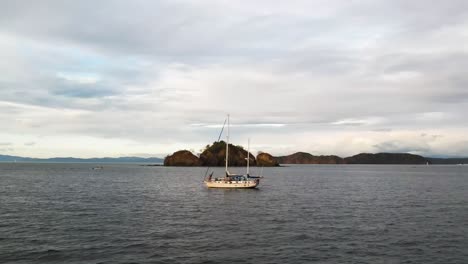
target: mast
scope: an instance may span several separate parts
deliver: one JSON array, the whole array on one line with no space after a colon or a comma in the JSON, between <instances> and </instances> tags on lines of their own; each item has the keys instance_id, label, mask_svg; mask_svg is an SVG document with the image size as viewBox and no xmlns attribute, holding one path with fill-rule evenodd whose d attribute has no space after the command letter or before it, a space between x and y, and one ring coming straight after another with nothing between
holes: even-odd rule
<instances>
[{"instance_id":1,"label":"mast","mask_svg":"<svg viewBox=\"0 0 468 264\"><path fill-rule=\"evenodd\" d=\"M229 149L229 134L230 126L229 113L227 116L227 134L226 151L226 155L225 168L227 175L229 175L228 168Z\"/></svg>"},{"instance_id":2,"label":"mast","mask_svg":"<svg viewBox=\"0 0 468 264\"><path fill-rule=\"evenodd\" d=\"M250 158L249 153L250 155L249 151L250 153L250 138L248 138L248 143L247 158L247 177L249 174L249 166Z\"/></svg>"}]
</instances>

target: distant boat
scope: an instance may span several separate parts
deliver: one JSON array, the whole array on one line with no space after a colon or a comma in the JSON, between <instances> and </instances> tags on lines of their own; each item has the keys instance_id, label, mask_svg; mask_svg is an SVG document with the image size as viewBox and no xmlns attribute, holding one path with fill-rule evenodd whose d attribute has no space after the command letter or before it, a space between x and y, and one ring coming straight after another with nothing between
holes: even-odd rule
<instances>
[{"instance_id":1,"label":"distant boat","mask_svg":"<svg viewBox=\"0 0 468 264\"><path fill-rule=\"evenodd\" d=\"M209 176L205 178L204 183L209 188L221 188L242 189L255 188L259 185L261 176L251 176L249 172L249 160L250 156L249 149L250 141L248 145L247 156L247 170L245 175L231 174L228 169L229 157L229 125L230 127L229 118L229 114L227 117L227 137L226 144L225 167L225 175L221 177L213 178L213 171Z\"/></svg>"},{"instance_id":2,"label":"distant boat","mask_svg":"<svg viewBox=\"0 0 468 264\"><path fill-rule=\"evenodd\" d=\"M98 167L94 167L91 169L95 170L99 170L103 169L103 166L96 166Z\"/></svg>"}]
</instances>

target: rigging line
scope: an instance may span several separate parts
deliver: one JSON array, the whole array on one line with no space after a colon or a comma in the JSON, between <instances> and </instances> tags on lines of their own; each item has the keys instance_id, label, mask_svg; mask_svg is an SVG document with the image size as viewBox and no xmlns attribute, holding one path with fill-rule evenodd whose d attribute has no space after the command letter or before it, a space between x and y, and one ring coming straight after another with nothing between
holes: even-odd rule
<instances>
[{"instance_id":1,"label":"rigging line","mask_svg":"<svg viewBox=\"0 0 468 264\"><path fill-rule=\"evenodd\" d=\"M226 118L223 125L221 130L217 141L219 141L221 137L225 126L227 121L227 118Z\"/></svg>"},{"instance_id":2,"label":"rigging line","mask_svg":"<svg viewBox=\"0 0 468 264\"><path fill-rule=\"evenodd\" d=\"M211 167L207 167L205 174L204 179L206 179L206 177L210 168Z\"/></svg>"},{"instance_id":3,"label":"rigging line","mask_svg":"<svg viewBox=\"0 0 468 264\"><path fill-rule=\"evenodd\" d=\"M223 125L218 138L217 142L219 142L223 132L225 126L227 121L227 118L226 118ZM204 179L206 179L206 177L210 168L211 167L207 167L207 169L205 173Z\"/></svg>"}]
</instances>

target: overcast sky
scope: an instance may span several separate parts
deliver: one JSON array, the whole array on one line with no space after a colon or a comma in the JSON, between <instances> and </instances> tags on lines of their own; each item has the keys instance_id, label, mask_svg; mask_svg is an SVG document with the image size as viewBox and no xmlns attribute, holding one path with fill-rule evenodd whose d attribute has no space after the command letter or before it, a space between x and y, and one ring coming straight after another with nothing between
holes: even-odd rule
<instances>
[{"instance_id":1,"label":"overcast sky","mask_svg":"<svg viewBox=\"0 0 468 264\"><path fill-rule=\"evenodd\" d=\"M137 155L142 156L163 156L184 148L196 151L216 140L227 113L231 113L231 138L234 144L243 145L251 138L253 152L264 151L279 155L302 151L319 154L353 155L362 152L407 152L431 156L468 156L468 0L429 2L423 0L315 1L178 1L43 1L1 0L0 11L0 154L39 157L67 156L88 157Z\"/></svg>"}]
</instances>

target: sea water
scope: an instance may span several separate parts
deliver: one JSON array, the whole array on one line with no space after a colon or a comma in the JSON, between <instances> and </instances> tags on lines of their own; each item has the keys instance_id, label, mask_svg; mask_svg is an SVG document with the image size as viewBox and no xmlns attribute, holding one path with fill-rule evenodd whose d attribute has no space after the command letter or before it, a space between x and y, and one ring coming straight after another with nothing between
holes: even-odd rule
<instances>
[{"instance_id":1,"label":"sea water","mask_svg":"<svg viewBox=\"0 0 468 264\"><path fill-rule=\"evenodd\" d=\"M258 189L244 190L206 189L202 183L206 168L142 166L138 164L54 164L0 163L0 263L314 263L468 263L468 166L445 166L325 165L293 166L273 168L264 168L262 181ZM215 168L214 176L223 175L223 168ZM232 172L243 172L244 168L233 168ZM92 170L97 166L104 166L99 170ZM259 168L252 168L253 172L260 172Z\"/></svg>"}]
</instances>

